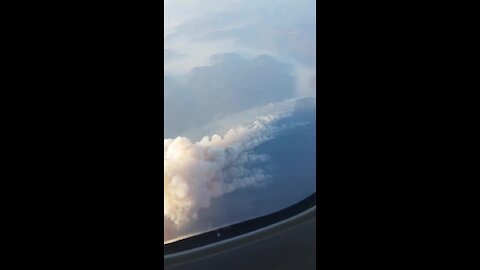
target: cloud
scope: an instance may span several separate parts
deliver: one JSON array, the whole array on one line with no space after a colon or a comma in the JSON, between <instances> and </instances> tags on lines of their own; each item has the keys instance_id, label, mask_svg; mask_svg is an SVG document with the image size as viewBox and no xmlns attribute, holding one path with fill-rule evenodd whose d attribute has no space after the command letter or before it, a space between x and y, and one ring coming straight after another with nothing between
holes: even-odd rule
<instances>
[{"instance_id":1,"label":"cloud","mask_svg":"<svg viewBox=\"0 0 480 270\"><path fill-rule=\"evenodd\" d=\"M164 137L177 139L164 139L164 206L165 239L177 238L184 227L196 220L202 209L209 208L213 200L231 192L265 183L269 173L259 167L269 158L253 154L253 149L258 145L270 140L277 130L274 123L285 115L289 107L277 103L294 97L315 96L316 56L315 0L291 0L165 0L164 27L165 120ZM219 132L212 132L213 128L205 124L213 122L222 127ZM203 134L224 134L202 138ZM275 103L258 109L258 107L270 103Z\"/></svg>"},{"instance_id":2,"label":"cloud","mask_svg":"<svg viewBox=\"0 0 480 270\"><path fill-rule=\"evenodd\" d=\"M267 54L283 62L289 62L296 68L295 75L302 74L295 78L300 81L304 80L311 81L316 77L304 78L309 74L316 74L316 1L310 0L289 1L285 0L274 0L252 1L248 0L230 1L206 1L186 0L182 1L167 1L165 13L166 19L178 22L169 27L168 34L164 36L164 44L166 48L174 48L186 56L183 60L165 64L165 70L171 74L184 74L196 67L212 64L209 57L214 54L233 52L249 57ZM299 81L297 93L315 92L315 88Z\"/></svg>"},{"instance_id":3,"label":"cloud","mask_svg":"<svg viewBox=\"0 0 480 270\"><path fill-rule=\"evenodd\" d=\"M165 37L166 46L178 45L177 38L188 44L204 41L211 42L225 40L234 40L236 48L242 47L257 51L261 54L268 51L275 55L279 55L292 58L311 67L315 60L316 34L316 1L312 0L287 1L283 0L269 1L244 1L223 2L217 1L199 4L195 1L186 1L182 4L177 3L175 6L183 12L165 11L165 17L177 18L182 14L187 19L171 28L170 34Z\"/></svg>"},{"instance_id":4,"label":"cloud","mask_svg":"<svg viewBox=\"0 0 480 270\"><path fill-rule=\"evenodd\" d=\"M268 156L255 154L251 151L257 146L273 138L277 130L273 127L274 123L290 114L293 109L293 101L269 105L263 109L266 113L247 125L240 125L227 131L223 136L216 135L205 137L197 142L192 142L189 138L179 137L175 139L164 139L164 223L165 227L164 236L165 241L176 237L183 228L196 220L200 210L210 207L212 200L228 193L261 184L269 177L264 170L256 166L268 160Z\"/></svg>"}]
</instances>

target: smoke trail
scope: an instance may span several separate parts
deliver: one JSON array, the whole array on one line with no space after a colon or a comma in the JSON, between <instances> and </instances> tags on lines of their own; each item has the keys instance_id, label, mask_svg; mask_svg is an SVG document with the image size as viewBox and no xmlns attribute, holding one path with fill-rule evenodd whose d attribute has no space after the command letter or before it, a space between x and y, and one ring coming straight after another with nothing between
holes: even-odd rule
<instances>
[{"instance_id":1,"label":"smoke trail","mask_svg":"<svg viewBox=\"0 0 480 270\"><path fill-rule=\"evenodd\" d=\"M289 114L292 108L291 101L287 106L275 105L269 105L273 112L256 118L250 125L242 125L227 131L224 136L214 135L210 137L205 137L196 143L187 138L181 137L174 139L164 139L164 241L175 237L176 232L197 219L198 210L210 207L212 199L234 191L241 188L245 188L262 183L268 177L262 169L252 168L246 165L266 161L268 157L261 155L254 154L251 150L260 144L272 138L276 130L272 124Z\"/></svg>"}]
</instances>

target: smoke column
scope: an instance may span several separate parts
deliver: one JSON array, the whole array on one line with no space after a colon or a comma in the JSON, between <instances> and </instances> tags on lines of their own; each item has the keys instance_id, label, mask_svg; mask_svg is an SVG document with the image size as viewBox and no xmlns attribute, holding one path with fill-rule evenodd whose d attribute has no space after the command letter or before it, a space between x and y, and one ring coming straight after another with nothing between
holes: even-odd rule
<instances>
[{"instance_id":1,"label":"smoke column","mask_svg":"<svg viewBox=\"0 0 480 270\"><path fill-rule=\"evenodd\" d=\"M209 207L213 199L241 188L246 188L262 183L268 177L262 169L253 169L245 165L266 161L268 157L252 153L251 150L260 144L272 138L276 129L271 125L279 119L288 115L292 110L291 102L270 105L270 113L258 117L249 124L239 126L229 130L222 136L216 135L205 137L196 143L187 138L181 137L174 139L164 139L164 241L179 237L178 231L197 219L199 210Z\"/></svg>"}]
</instances>

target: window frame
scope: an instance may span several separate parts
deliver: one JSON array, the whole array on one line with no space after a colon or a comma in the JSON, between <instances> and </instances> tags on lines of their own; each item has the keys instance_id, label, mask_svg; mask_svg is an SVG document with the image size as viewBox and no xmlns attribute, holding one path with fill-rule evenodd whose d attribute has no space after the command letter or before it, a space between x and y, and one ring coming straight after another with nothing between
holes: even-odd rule
<instances>
[{"instance_id":1,"label":"window frame","mask_svg":"<svg viewBox=\"0 0 480 270\"><path fill-rule=\"evenodd\" d=\"M170 243L164 245L164 266L169 266L186 263L230 249L241 246L281 233L316 217L316 192L303 200L293 205L274 213L242 222L229 226L224 227Z\"/></svg>"}]
</instances>

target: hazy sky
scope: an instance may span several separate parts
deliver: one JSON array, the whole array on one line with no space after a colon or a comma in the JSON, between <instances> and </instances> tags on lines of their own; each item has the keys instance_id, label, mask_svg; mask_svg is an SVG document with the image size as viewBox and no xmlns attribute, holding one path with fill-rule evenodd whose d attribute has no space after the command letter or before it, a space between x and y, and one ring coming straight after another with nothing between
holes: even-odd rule
<instances>
[{"instance_id":1,"label":"hazy sky","mask_svg":"<svg viewBox=\"0 0 480 270\"><path fill-rule=\"evenodd\" d=\"M164 44L169 53L164 63L164 70L167 75L172 74L176 75L188 73L192 68L212 64L210 57L215 54L230 53L236 53L248 58L253 58L260 55L269 55L280 61L292 64L296 68L293 72L297 81L297 92L301 95L315 96L314 84L316 57L316 16L315 12L316 0L299 0L293 1L275 0L164 0L165 12Z\"/></svg>"},{"instance_id":2,"label":"hazy sky","mask_svg":"<svg viewBox=\"0 0 480 270\"><path fill-rule=\"evenodd\" d=\"M165 0L164 55L164 109L164 222L165 226L164 240L218 226L236 222L278 210L313 193L315 189L315 142L316 74L316 0ZM314 97L307 100L300 97Z\"/></svg>"},{"instance_id":3,"label":"hazy sky","mask_svg":"<svg viewBox=\"0 0 480 270\"><path fill-rule=\"evenodd\" d=\"M179 131L195 128L191 122L201 124L218 116L243 110L288 98L308 96L316 96L316 27L315 0L299 0L293 1L275 0L165 0L164 18L165 22L164 35L164 73L166 77L166 115L175 115L179 121L171 122L172 117L166 117L168 136L182 135ZM269 56L271 61L256 61L260 56ZM237 55L236 59L226 58L221 54Z\"/></svg>"}]
</instances>

